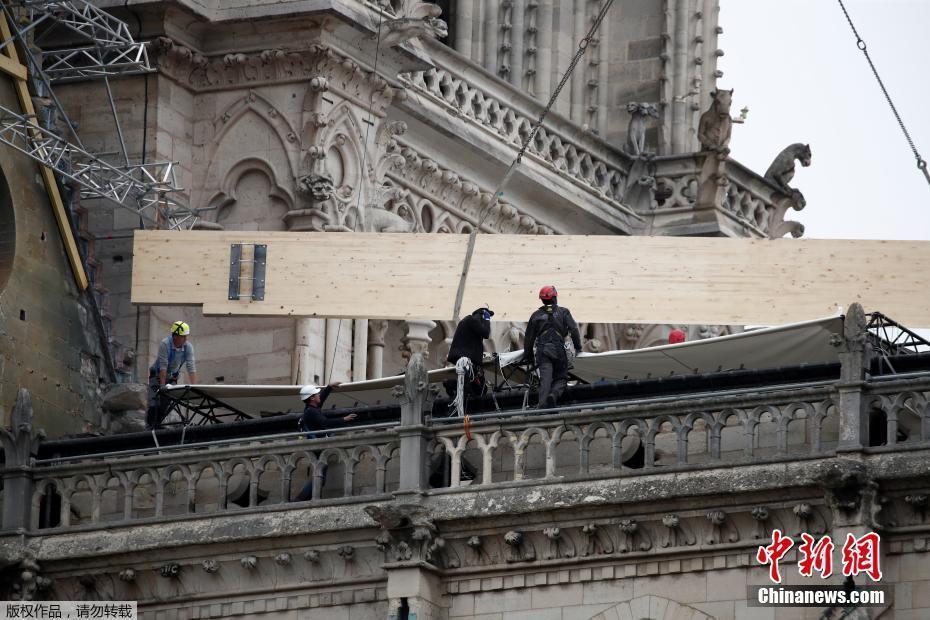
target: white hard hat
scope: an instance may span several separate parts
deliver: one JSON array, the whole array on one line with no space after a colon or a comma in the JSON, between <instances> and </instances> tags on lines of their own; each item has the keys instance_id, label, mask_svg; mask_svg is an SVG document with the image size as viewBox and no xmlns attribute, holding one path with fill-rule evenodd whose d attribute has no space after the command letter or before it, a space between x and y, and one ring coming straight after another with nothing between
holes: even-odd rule
<instances>
[{"instance_id":1,"label":"white hard hat","mask_svg":"<svg viewBox=\"0 0 930 620\"><path fill-rule=\"evenodd\" d=\"M319 387L314 385L304 385L300 390L300 396L301 400L306 400L312 396L320 393L323 390Z\"/></svg>"}]
</instances>

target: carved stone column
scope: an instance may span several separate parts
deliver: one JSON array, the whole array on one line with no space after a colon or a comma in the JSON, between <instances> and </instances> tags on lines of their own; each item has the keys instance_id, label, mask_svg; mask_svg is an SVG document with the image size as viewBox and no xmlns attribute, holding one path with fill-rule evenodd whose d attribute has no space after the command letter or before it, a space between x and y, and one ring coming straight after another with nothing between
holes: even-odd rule
<instances>
[{"instance_id":1,"label":"carved stone column","mask_svg":"<svg viewBox=\"0 0 930 620\"><path fill-rule=\"evenodd\" d=\"M354 319L353 336L352 367L352 381L361 381L367 379L368 327L368 319Z\"/></svg>"},{"instance_id":2,"label":"carved stone column","mask_svg":"<svg viewBox=\"0 0 930 620\"><path fill-rule=\"evenodd\" d=\"M18 391L12 414L10 431L0 427L0 442L5 454L5 471L3 475L4 497L1 525L3 530L23 530L29 528L31 516L33 485L30 463L33 454L37 452L39 441L46 436L44 431L33 428L33 411L29 392L22 388Z\"/></svg>"},{"instance_id":3,"label":"carved stone column","mask_svg":"<svg viewBox=\"0 0 930 620\"><path fill-rule=\"evenodd\" d=\"M324 333L325 319L305 318L296 319L295 326L295 347L292 360L292 379L294 383L302 385L321 381L324 374L321 353L324 347Z\"/></svg>"},{"instance_id":4,"label":"carved stone column","mask_svg":"<svg viewBox=\"0 0 930 620\"><path fill-rule=\"evenodd\" d=\"M405 322L406 334L402 340L408 353L411 355L418 353L428 355L428 347L432 340L429 333L436 325L435 321L425 320L409 320Z\"/></svg>"},{"instance_id":5,"label":"carved stone column","mask_svg":"<svg viewBox=\"0 0 930 620\"><path fill-rule=\"evenodd\" d=\"M427 486L427 440L423 418L423 413L426 406L429 386L424 352L416 349L411 355L405 374L403 389L395 388L395 393L399 398L401 406L401 422L398 432L400 436L400 477L397 495L419 495Z\"/></svg>"},{"instance_id":6,"label":"carved stone column","mask_svg":"<svg viewBox=\"0 0 930 620\"><path fill-rule=\"evenodd\" d=\"M865 409L863 394L864 381L868 372L872 357L872 347L868 339L867 322L864 311L860 304L855 303L850 306L845 315L843 333L834 338L833 343L839 347L839 355L841 366L841 376L837 386L839 397L838 405L840 414L838 451L856 451L868 445L868 413Z\"/></svg>"},{"instance_id":7,"label":"carved stone column","mask_svg":"<svg viewBox=\"0 0 930 620\"><path fill-rule=\"evenodd\" d=\"M383 356L385 344L385 336L389 324L387 320L368 320L368 336L367 377L373 379L383 377Z\"/></svg>"}]
</instances>

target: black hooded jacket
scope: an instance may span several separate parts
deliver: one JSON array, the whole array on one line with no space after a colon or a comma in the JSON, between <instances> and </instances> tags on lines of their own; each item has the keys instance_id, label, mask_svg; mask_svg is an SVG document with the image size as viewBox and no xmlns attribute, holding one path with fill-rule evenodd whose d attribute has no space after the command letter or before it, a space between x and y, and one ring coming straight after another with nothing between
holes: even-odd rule
<instances>
[{"instance_id":1,"label":"black hooded jacket","mask_svg":"<svg viewBox=\"0 0 930 620\"><path fill-rule=\"evenodd\" d=\"M476 368L481 365L483 353L483 340L490 336L490 321L482 318L480 309L462 319L457 326L452 341L447 361L454 364L462 357L468 357Z\"/></svg>"}]
</instances>

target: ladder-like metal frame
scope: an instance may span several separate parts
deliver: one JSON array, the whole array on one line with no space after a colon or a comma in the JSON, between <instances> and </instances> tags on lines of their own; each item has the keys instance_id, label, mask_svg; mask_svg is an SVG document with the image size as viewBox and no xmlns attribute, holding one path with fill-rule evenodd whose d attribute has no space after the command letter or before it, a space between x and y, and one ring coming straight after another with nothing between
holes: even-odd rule
<instances>
[{"instance_id":1,"label":"ladder-like metal frame","mask_svg":"<svg viewBox=\"0 0 930 620\"><path fill-rule=\"evenodd\" d=\"M74 142L66 140L55 128L42 126L35 119L0 106L0 141L46 166L78 188L82 199L104 199L137 214L148 227L168 229L191 229L198 218L197 212L172 196L181 191L175 180L175 164L168 162L131 164L124 142L109 82L110 76L153 72L145 43L135 41L125 23L85 0L0 0L0 7L14 31L12 38L0 42L0 51L19 40L30 74L45 87L56 114L71 135ZM51 86L56 83L97 78L104 80L125 165L115 165L86 150ZM55 50L40 50L26 36L41 25L48 28L62 26L78 37L88 40L89 46Z\"/></svg>"}]
</instances>

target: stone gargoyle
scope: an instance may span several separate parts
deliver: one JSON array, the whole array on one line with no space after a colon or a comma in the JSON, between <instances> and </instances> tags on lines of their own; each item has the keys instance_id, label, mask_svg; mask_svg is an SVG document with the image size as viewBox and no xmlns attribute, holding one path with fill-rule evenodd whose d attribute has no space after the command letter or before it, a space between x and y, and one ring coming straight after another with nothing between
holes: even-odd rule
<instances>
[{"instance_id":1,"label":"stone gargoyle","mask_svg":"<svg viewBox=\"0 0 930 620\"><path fill-rule=\"evenodd\" d=\"M385 21L384 25L386 33L381 36L382 45L393 47L404 43L412 39L426 37L445 38L448 34L448 27L445 21L439 18L442 12L441 8L435 4L416 0L404 0L397 11L397 18Z\"/></svg>"},{"instance_id":2,"label":"stone gargoyle","mask_svg":"<svg viewBox=\"0 0 930 620\"><path fill-rule=\"evenodd\" d=\"M730 152L728 145L731 137L732 121L730 110L732 101L733 89L729 90L718 90L711 93L712 102L709 108L700 118L698 132L698 138L703 150L716 152L722 155L726 155Z\"/></svg>"},{"instance_id":3,"label":"stone gargoyle","mask_svg":"<svg viewBox=\"0 0 930 620\"><path fill-rule=\"evenodd\" d=\"M806 204L803 194L798 190L789 186L789 182L793 179L795 171L795 160L799 161L804 168L811 165L811 150L809 144L794 143L782 150L776 157L765 173L764 178L778 187L783 193L794 201L798 209L803 208Z\"/></svg>"}]
</instances>

